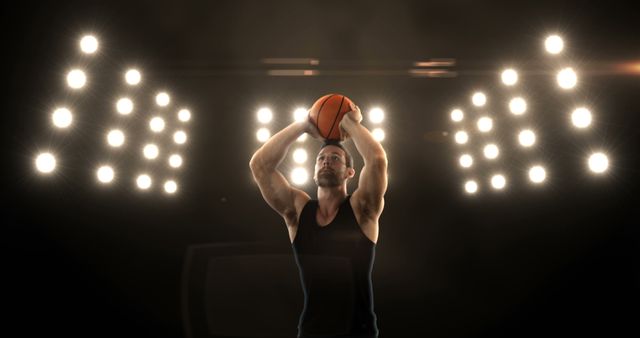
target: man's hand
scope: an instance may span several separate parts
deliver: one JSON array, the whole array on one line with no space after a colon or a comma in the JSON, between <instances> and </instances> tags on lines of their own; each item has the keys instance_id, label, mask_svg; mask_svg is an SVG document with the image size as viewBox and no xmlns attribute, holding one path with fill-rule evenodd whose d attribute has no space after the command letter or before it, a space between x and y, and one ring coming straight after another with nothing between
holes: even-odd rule
<instances>
[{"instance_id":1,"label":"man's hand","mask_svg":"<svg viewBox=\"0 0 640 338\"><path fill-rule=\"evenodd\" d=\"M362 120L362 114L359 107L353 103L350 104L352 110L346 113L342 119L339 125L341 134L341 142L347 139L350 137L344 126L345 124L352 123L360 123Z\"/></svg>"},{"instance_id":2,"label":"man's hand","mask_svg":"<svg viewBox=\"0 0 640 338\"><path fill-rule=\"evenodd\" d=\"M313 124L310 117L309 117L302 123L305 123L305 132L317 139L323 139L323 138L320 134L318 129L316 125Z\"/></svg>"}]
</instances>

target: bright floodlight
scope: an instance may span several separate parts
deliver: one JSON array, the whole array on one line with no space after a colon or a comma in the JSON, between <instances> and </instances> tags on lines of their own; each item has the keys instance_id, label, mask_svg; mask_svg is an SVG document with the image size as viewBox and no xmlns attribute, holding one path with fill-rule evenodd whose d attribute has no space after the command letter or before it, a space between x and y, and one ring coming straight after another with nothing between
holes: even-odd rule
<instances>
[{"instance_id":1,"label":"bright floodlight","mask_svg":"<svg viewBox=\"0 0 640 338\"><path fill-rule=\"evenodd\" d=\"M294 184L298 185L302 185L306 183L308 179L308 173L306 169L298 167L298 168L293 169L291 173L291 179Z\"/></svg>"},{"instance_id":2,"label":"bright floodlight","mask_svg":"<svg viewBox=\"0 0 640 338\"><path fill-rule=\"evenodd\" d=\"M493 120L490 118L485 116L478 119L477 124L479 131L485 133L491 131L493 127Z\"/></svg>"},{"instance_id":3,"label":"bright floodlight","mask_svg":"<svg viewBox=\"0 0 640 338\"><path fill-rule=\"evenodd\" d=\"M489 144L485 146L483 150L484 156L488 159L495 159L498 157L499 153L499 148L494 144Z\"/></svg>"},{"instance_id":4,"label":"bright floodlight","mask_svg":"<svg viewBox=\"0 0 640 338\"><path fill-rule=\"evenodd\" d=\"M155 99L157 105L163 107L167 106L170 102L170 96L165 92L161 92L157 94Z\"/></svg>"},{"instance_id":5,"label":"bright floodlight","mask_svg":"<svg viewBox=\"0 0 640 338\"><path fill-rule=\"evenodd\" d=\"M80 41L80 47L82 52L88 54L92 54L96 52L98 48L98 41L95 37L91 35L88 35L83 37Z\"/></svg>"},{"instance_id":6,"label":"bright floodlight","mask_svg":"<svg viewBox=\"0 0 640 338\"><path fill-rule=\"evenodd\" d=\"M385 133L383 129L379 128L374 128L371 133L376 141L381 142L385 139Z\"/></svg>"},{"instance_id":7,"label":"bright floodlight","mask_svg":"<svg viewBox=\"0 0 640 338\"><path fill-rule=\"evenodd\" d=\"M548 37L547 37L545 41L545 45L546 51L552 54L558 54L562 51L564 47L564 43L562 39L562 38L557 35L552 35Z\"/></svg>"},{"instance_id":8,"label":"bright floodlight","mask_svg":"<svg viewBox=\"0 0 640 338\"><path fill-rule=\"evenodd\" d=\"M480 107L485 105L487 100L486 96L484 93L480 92L477 92L473 94L472 99L472 103L476 106Z\"/></svg>"},{"instance_id":9,"label":"bright floodlight","mask_svg":"<svg viewBox=\"0 0 640 338\"><path fill-rule=\"evenodd\" d=\"M266 142L271 136L271 135L270 131L266 128L260 128L256 133L256 137L259 142Z\"/></svg>"},{"instance_id":10,"label":"bright floodlight","mask_svg":"<svg viewBox=\"0 0 640 338\"><path fill-rule=\"evenodd\" d=\"M467 154L463 154L459 159L459 163L463 168L467 168L471 167L473 163L473 159L471 155Z\"/></svg>"},{"instance_id":11,"label":"bright floodlight","mask_svg":"<svg viewBox=\"0 0 640 338\"><path fill-rule=\"evenodd\" d=\"M507 69L502 72L501 77L503 83L508 86L512 86L516 84L518 80L518 73L513 69Z\"/></svg>"},{"instance_id":12,"label":"bright floodlight","mask_svg":"<svg viewBox=\"0 0 640 338\"><path fill-rule=\"evenodd\" d=\"M527 108L527 104L525 100L521 97L516 97L512 99L511 99L509 103L509 108L512 114L517 115L521 115L525 113Z\"/></svg>"},{"instance_id":13,"label":"bright floodlight","mask_svg":"<svg viewBox=\"0 0 640 338\"><path fill-rule=\"evenodd\" d=\"M157 158L159 154L159 148L154 144L147 144L143 149L143 153L145 158L152 160Z\"/></svg>"},{"instance_id":14,"label":"bright floodlight","mask_svg":"<svg viewBox=\"0 0 640 338\"><path fill-rule=\"evenodd\" d=\"M536 141L536 137L534 132L528 129L525 129L520 132L518 136L519 142L523 147L530 147L534 145Z\"/></svg>"},{"instance_id":15,"label":"bright floodlight","mask_svg":"<svg viewBox=\"0 0 640 338\"><path fill-rule=\"evenodd\" d=\"M273 115L271 110L268 108L262 108L258 110L257 114L257 118L259 122L264 124L269 123L272 119Z\"/></svg>"},{"instance_id":16,"label":"bright floodlight","mask_svg":"<svg viewBox=\"0 0 640 338\"><path fill-rule=\"evenodd\" d=\"M122 146L125 140L125 136L123 132L122 131L117 129L112 129L107 135L107 141L110 146L114 147L118 147Z\"/></svg>"},{"instance_id":17,"label":"bright floodlight","mask_svg":"<svg viewBox=\"0 0 640 338\"><path fill-rule=\"evenodd\" d=\"M72 115L70 111L66 108L58 108L53 112L52 117L52 121L54 125L55 126L62 129L66 128L70 126L72 122Z\"/></svg>"},{"instance_id":18,"label":"bright floodlight","mask_svg":"<svg viewBox=\"0 0 640 338\"><path fill-rule=\"evenodd\" d=\"M581 107L574 110L571 116L571 119L574 126L581 129L590 126L590 125L592 121L592 117L591 113L588 109L584 108Z\"/></svg>"},{"instance_id":19,"label":"bright floodlight","mask_svg":"<svg viewBox=\"0 0 640 338\"><path fill-rule=\"evenodd\" d=\"M141 79L141 73L136 69L129 69L125 74L125 80L127 84L132 85L136 85L140 83Z\"/></svg>"},{"instance_id":20,"label":"bright floodlight","mask_svg":"<svg viewBox=\"0 0 640 338\"><path fill-rule=\"evenodd\" d=\"M497 174L491 177L491 184L493 188L500 190L504 188L506 185L506 178L501 174Z\"/></svg>"},{"instance_id":21,"label":"bright floodlight","mask_svg":"<svg viewBox=\"0 0 640 338\"><path fill-rule=\"evenodd\" d=\"M603 153L599 152L595 153L594 153L589 157L588 161L588 165L591 171L598 174L603 173L608 169L609 163L608 157Z\"/></svg>"},{"instance_id":22,"label":"bright floodlight","mask_svg":"<svg viewBox=\"0 0 640 338\"><path fill-rule=\"evenodd\" d=\"M297 138L297 142L301 142L301 143L305 141L307 139L307 135L308 134L304 133ZM268 140L268 137L267 138Z\"/></svg>"},{"instance_id":23,"label":"bright floodlight","mask_svg":"<svg viewBox=\"0 0 640 338\"><path fill-rule=\"evenodd\" d=\"M179 130L180 131L176 131L173 136L174 142L177 144L183 144L186 142L187 138L187 134L183 131Z\"/></svg>"},{"instance_id":24,"label":"bright floodlight","mask_svg":"<svg viewBox=\"0 0 640 338\"><path fill-rule=\"evenodd\" d=\"M36 157L35 162L36 169L41 173L46 174L53 172L56 167L56 159L51 153L45 152L41 153Z\"/></svg>"},{"instance_id":25,"label":"bright floodlight","mask_svg":"<svg viewBox=\"0 0 640 338\"><path fill-rule=\"evenodd\" d=\"M298 122L301 122L306 120L308 115L308 113L307 109L303 108L296 108L294 112L294 120Z\"/></svg>"},{"instance_id":26,"label":"bright floodlight","mask_svg":"<svg viewBox=\"0 0 640 338\"><path fill-rule=\"evenodd\" d=\"M467 143L469 138L467 133L464 131L459 131L455 133L454 138L455 138L455 142L459 144L465 144Z\"/></svg>"},{"instance_id":27,"label":"bright floodlight","mask_svg":"<svg viewBox=\"0 0 640 338\"><path fill-rule=\"evenodd\" d=\"M149 125L150 128L153 132L158 133L163 131L165 127L165 123L163 118L155 116L157 117L154 117L150 120Z\"/></svg>"},{"instance_id":28,"label":"bright floodlight","mask_svg":"<svg viewBox=\"0 0 640 338\"><path fill-rule=\"evenodd\" d=\"M473 180L470 180L466 182L464 186L466 192L470 194L473 194L477 192L478 188L478 184Z\"/></svg>"},{"instance_id":29,"label":"bright floodlight","mask_svg":"<svg viewBox=\"0 0 640 338\"><path fill-rule=\"evenodd\" d=\"M174 194L177 190L177 184L176 182L172 180L169 180L164 183L164 189L166 193L170 194Z\"/></svg>"},{"instance_id":30,"label":"bright floodlight","mask_svg":"<svg viewBox=\"0 0 640 338\"><path fill-rule=\"evenodd\" d=\"M107 165L106 165L99 167L96 174L99 181L99 182L104 183L109 183L113 181L115 174L113 168Z\"/></svg>"},{"instance_id":31,"label":"bright floodlight","mask_svg":"<svg viewBox=\"0 0 640 338\"><path fill-rule=\"evenodd\" d=\"M68 74L66 80L67 78L67 83L70 88L75 89L79 89L85 86L87 78L86 77L85 73L81 70L77 69L72 69Z\"/></svg>"},{"instance_id":32,"label":"bright floodlight","mask_svg":"<svg viewBox=\"0 0 640 338\"><path fill-rule=\"evenodd\" d=\"M375 123L381 123L384 119L384 112L381 108L375 107L377 108L373 108L369 113L369 118L370 122Z\"/></svg>"},{"instance_id":33,"label":"bright floodlight","mask_svg":"<svg viewBox=\"0 0 640 338\"><path fill-rule=\"evenodd\" d=\"M537 184L538 183L542 183L546 178L546 172L544 168L541 166L537 165L532 167L529 170L529 177L530 181Z\"/></svg>"},{"instance_id":34,"label":"bright floodlight","mask_svg":"<svg viewBox=\"0 0 640 338\"><path fill-rule=\"evenodd\" d=\"M188 122L191 118L191 114L189 110L187 109L181 109L178 113L178 119L182 122Z\"/></svg>"},{"instance_id":35,"label":"bright floodlight","mask_svg":"<svg viewBox=\"0 0 640 338\"><path fill-rule=\"evenodd\" d=\"M557 81L559 86L564 89L571 89L575 87L577 83L577 75L573 69L571 68L565 68L558 72L557 77Z\"/></svg>"},{"instance_id":36,"label":"bright floodlight","mask_svg":"<svg viewBox=\"0 0 640 338\"><path fill-rule=\"evenodd\" d=\"M300 164L305 163L308 157L306 150L305 150L301 148L297 148L293 153L293 158L296 163Z\"/></svg>"},{"instance_id":37,"label":"bright floodlight","mask_svg":"<svg viewBox=\"0 0 640 338\"><path fill-rule=\"evenodd\" d=\"M137 187L143 190L146 190L150 188L152 183L152 180L150 176L146 174L142 174L138 176L136 180Z\"/></svg>"},{"instance_id":38,"label":"bright floodlight","mask_svg":"<svg viewBox=\"0 0 640 338\"><path fill-rule=\"evenodd\" d=\"M455 122L459 122L463 120L464 116L464 114L462 110L458 109L454 109L453 111L452 109L450 116L451 116L451 120Z\"/></svg>"},{"instance_id":39,"label":"bright floodlight","mask_svg":"<svg viewBox=\"0 0 640 338\"><path fill-rule=\"evenodd\" d=\"M133 110L133 101L128 98L124 97L119 99L116 104L116 108L118 112L122 115L129 115Z\"/></svg>"},{"instance_id":40,"label":"bright floodlight","mask_svg":"<svg viewBox=\"0 0 640 338\"><path fill-rule=\"evenodd\" d=\"M168 163L169 161L169 165L173 168L178 168L182 166L183 160L181 156L177 154L172 154L169 158Z\"/></svg>"}]
</instances>

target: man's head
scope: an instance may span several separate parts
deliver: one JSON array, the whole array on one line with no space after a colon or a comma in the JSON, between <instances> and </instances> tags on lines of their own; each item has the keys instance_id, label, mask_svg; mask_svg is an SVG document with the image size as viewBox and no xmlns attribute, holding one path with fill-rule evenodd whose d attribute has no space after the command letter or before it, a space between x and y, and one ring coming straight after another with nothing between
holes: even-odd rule
<instances>
[{"instance_id":1,"label":"man's head","mask_svg":"<svg viewBox=\"0 0 640 338\"><path fill-rule=\"evenodd\" d=\"M355 175L355 172L352 155L337 141L326 141L321 148L316 159L314 179L319 187L333 187L342 185L347 180L351 178Z\"/></svg>"}]
</instances>

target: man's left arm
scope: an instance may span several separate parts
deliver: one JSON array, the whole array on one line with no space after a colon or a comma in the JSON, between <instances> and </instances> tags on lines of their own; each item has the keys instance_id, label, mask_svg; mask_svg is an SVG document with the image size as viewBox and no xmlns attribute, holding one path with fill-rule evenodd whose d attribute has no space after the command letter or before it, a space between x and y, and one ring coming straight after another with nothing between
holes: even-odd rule
<instances>
[{"instance_id":1,"label":"man's left arm","mask_svg":"<svg viewBox=\"0 0 640 338\"><path fill-rule=\"evenodd\" d=\"M379 142L375 140L369 130L360 124L362 117L359 107L352 105L352 111L346 114L340 123L340 127L344 137L351 137L358 151L363 158L364 162L364 166L361 171L358 186L352 196L359 204L360 208L364 215L377 219L380 215L384 206L384 200L383 198L387 188L387 166L388 162L385 150Z\"/></svg>"}]
</instances>

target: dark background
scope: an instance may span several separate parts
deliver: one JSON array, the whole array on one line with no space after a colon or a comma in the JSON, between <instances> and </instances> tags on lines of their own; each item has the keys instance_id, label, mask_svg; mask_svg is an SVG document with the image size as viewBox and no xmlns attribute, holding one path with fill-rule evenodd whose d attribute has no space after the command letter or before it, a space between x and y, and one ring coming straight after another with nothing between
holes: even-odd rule
<instances>
[{"instance_id":1,"label":"dark background","mask_svg":"<svg viewBox=\"0 0 640 338\"><path fill-rule=\"evenodd\" d=\"M189 249L220 245L238 248L266 245L285 256L291 249L283 222L264 202L250 176L248 161L256 148L254 115L258 107L269 104L275 112L275 129L288 125L291 110L330 92L344 93L365 109L381 104L387 112L385 124L390 177L373 275L375 305L381 337L421 336L452 337L580 335L592 332L609 336L638 335L640 287L637 186L640 76L616 71L613 65L640 60L637 16L629 2L552 2L406 1L215 1L196 3L143 1L126 3L57 2L4 7L2 13L5 95L2 114L4 163L3 186L3 285L4 330L18 337L58 334L88 337L185 337L184 278L198 278L185 273ZM158 193L139 194L124 178L109 189L95 185L94 166L106 153L100 141L118 89L113 85L130 61L141 67L146 91L168 88L176 100L190 106L193 116L178 195L170 198ZM503 95L498 72L507 64L520 69L523 91L532 97L529 114L540 131L539 149L523 155L515 148L503 158L499 168L510 174L508 189L498 194L483 186L477 196L469 197L462 192L463 173L457 166L458 147L442 133L455 131L448 114L455 105L467 107L470 91L483 87L491 98ZM560 93L550 85L557 64L542 51L542 41L549 32L560 32L567 41L566 61L579 68L580 84L574 94ZM318 77L269 77L262 58L317 58ZM414 62L434 58L455 58L455 78L409 77L407 71ZM81 112L76 129L61 135L48 126L51 105L72 100ZM99 80L81 97L64 90L65 69L79 62L93 70ZM567 109L582 101L592 105L596 119L593 129L580 134L568 126ZM52 178L34 173L33 157L43 146L55 149L65 159ZM597 177L586 172L585 157L591 149L606 149L612 162L608 175ZM548 183L534 188L523 179L528 158L544 161L550 170ZM80 34L92 30L103 43L96 59L80 58L75 49ZM241 336L256 318L238 318L231 324ZM260 269L266 285L278 285L278 274ZM266 313L274 308L257 300L247 305ZM122 166L136 166L130 155L114 158ZM250 267L260 265L259 255L238 263ZM296 321L282 333L295 334ZM479 178L490 171L480 166ZM281 281L296 286L297 280Z\"/></svg>"}]
</instances>

